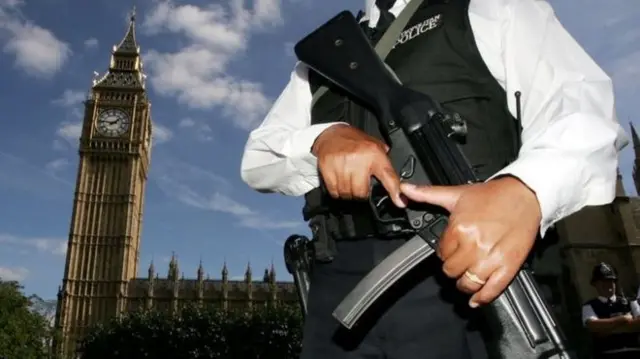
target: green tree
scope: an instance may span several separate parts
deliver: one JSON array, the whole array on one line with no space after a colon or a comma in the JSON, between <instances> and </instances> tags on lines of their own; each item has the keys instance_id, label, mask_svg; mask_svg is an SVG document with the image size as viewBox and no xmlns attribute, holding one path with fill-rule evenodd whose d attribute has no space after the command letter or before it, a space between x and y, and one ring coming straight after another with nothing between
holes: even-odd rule
<instances>
[{"instance_id":1,"label":"green tree","mask_svg":"<svg viewBox=\"0 0 640 359\"><path fill-rule=\"evenodd\" d=\"M48 357L51 332L50 326L46 318L35 311L30 309L31 302L30 298L25 296L19 283L14 281L2 281L0 278L0 357L10 358L31 359L40 359Z\"/></svg>"},{"instance_id":2,"label":"green tree","mask_svg":"<svg viewBox=\"0 0 640 359\"><path fill-rule=\"evenodd\" d=\"M187 307L175 315L154 311L142 311L130 313L103 325L98 326L84 339L82 347L82 359L154 358L199 359L242 358L269 359L293 359L299 356L302 319L297 309L282 306L258 308L250 312L240 311L205 310L195 307Z\"/></svg>"},{"instance_id":3,"label":"green tree","mask_svg":"<svg viewBox=\"0 0 640 359\"><path fill-rule=\"evenodd\" d=\"M283 359L298 358L300 352L302 319L298 309L285 306L269 307L260 308L251 312L231 312L227 327L226 337L229 342L229 358Z\"/></svg>"}]
</instances>

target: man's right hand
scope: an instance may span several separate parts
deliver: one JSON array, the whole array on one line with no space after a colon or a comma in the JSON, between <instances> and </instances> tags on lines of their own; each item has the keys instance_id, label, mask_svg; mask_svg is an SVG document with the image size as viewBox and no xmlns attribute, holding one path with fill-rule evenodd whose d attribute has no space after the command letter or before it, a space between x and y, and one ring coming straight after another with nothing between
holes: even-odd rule
<instances>
[{"instance_id":1,"label":"man's right hand","mask_svg":"<svg viewBox=\"0 0 640 359\"><path fill-rule=\"evenodd\" d=\"M328 128L317 138L312 147L312 152L318 159L318 167L327 190L332 197L346 200L357 199L366 199L369 195L371 176L375 177L384 187L396 206L403 208L405 204L400 195L400 179L393 168L387 155L388 146L379 140L368 135L362 131L348 125L338 124Z\"/></svg>"}]
</instances>

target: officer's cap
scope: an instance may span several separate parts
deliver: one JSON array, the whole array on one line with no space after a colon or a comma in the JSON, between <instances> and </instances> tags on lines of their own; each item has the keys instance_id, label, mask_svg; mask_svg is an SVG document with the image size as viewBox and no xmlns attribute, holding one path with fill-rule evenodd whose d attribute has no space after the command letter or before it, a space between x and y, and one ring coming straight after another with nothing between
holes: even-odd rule
<instances>
[{"instance_id":1,"label":"officer's cap","mask_svg":"<svg viewBox=\"0 0 640 359\"><path fill-rule=\"evenodd\" d=\"M609 264L604 262L600 262L593 268L591 282L592 283L599 280L617 280L617 274L615 268Z\"/></svg>"}]
</instances>

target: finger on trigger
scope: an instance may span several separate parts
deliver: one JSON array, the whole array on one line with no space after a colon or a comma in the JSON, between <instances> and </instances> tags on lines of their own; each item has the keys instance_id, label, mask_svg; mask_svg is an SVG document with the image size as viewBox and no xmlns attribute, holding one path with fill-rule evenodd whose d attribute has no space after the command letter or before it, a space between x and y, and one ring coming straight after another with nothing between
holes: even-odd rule
<instances>
[{"instance_id":1,"label":"finger on trigger","mask_svg":"<svg viewBox=\"0 0 640 359\"><path fill-rule=\"evenodd\" d=\"M398 176L387 160L385 164L376 164L374 168L374 172L373 174L379 181L383 186L396 206L400 208L404 208L405 204L400 195L400 180Z\"/></svg>"}]
</instances>

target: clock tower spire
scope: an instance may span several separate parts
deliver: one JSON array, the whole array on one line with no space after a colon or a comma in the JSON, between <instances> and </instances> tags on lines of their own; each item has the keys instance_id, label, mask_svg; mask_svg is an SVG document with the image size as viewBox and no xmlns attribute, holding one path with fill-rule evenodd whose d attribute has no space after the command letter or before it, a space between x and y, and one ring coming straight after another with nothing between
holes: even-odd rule
<instances>
[{"instance_id":1,"label":"clock tower spire","mask_svg":"<svg viewBox=\"0 0 640 359\"><path fill-rule=\"evenodd\" d=\"M135 9L131 16L124 38L112 49L108 71L101 76L94 78L90 93L85 103L85 112L79 146L79 160L76 187L72 211L67 254L56 324L62 335L62 341L55 346L60 353L73 354L78 341L82 339L92 325L109 319L126 310L128 287L128 282L136 276L137 272L145 188L150 159L152 123L150 113L150 106L145 89L145 79L141 57L135 34Z\"/></svg>"}]
</instances>

